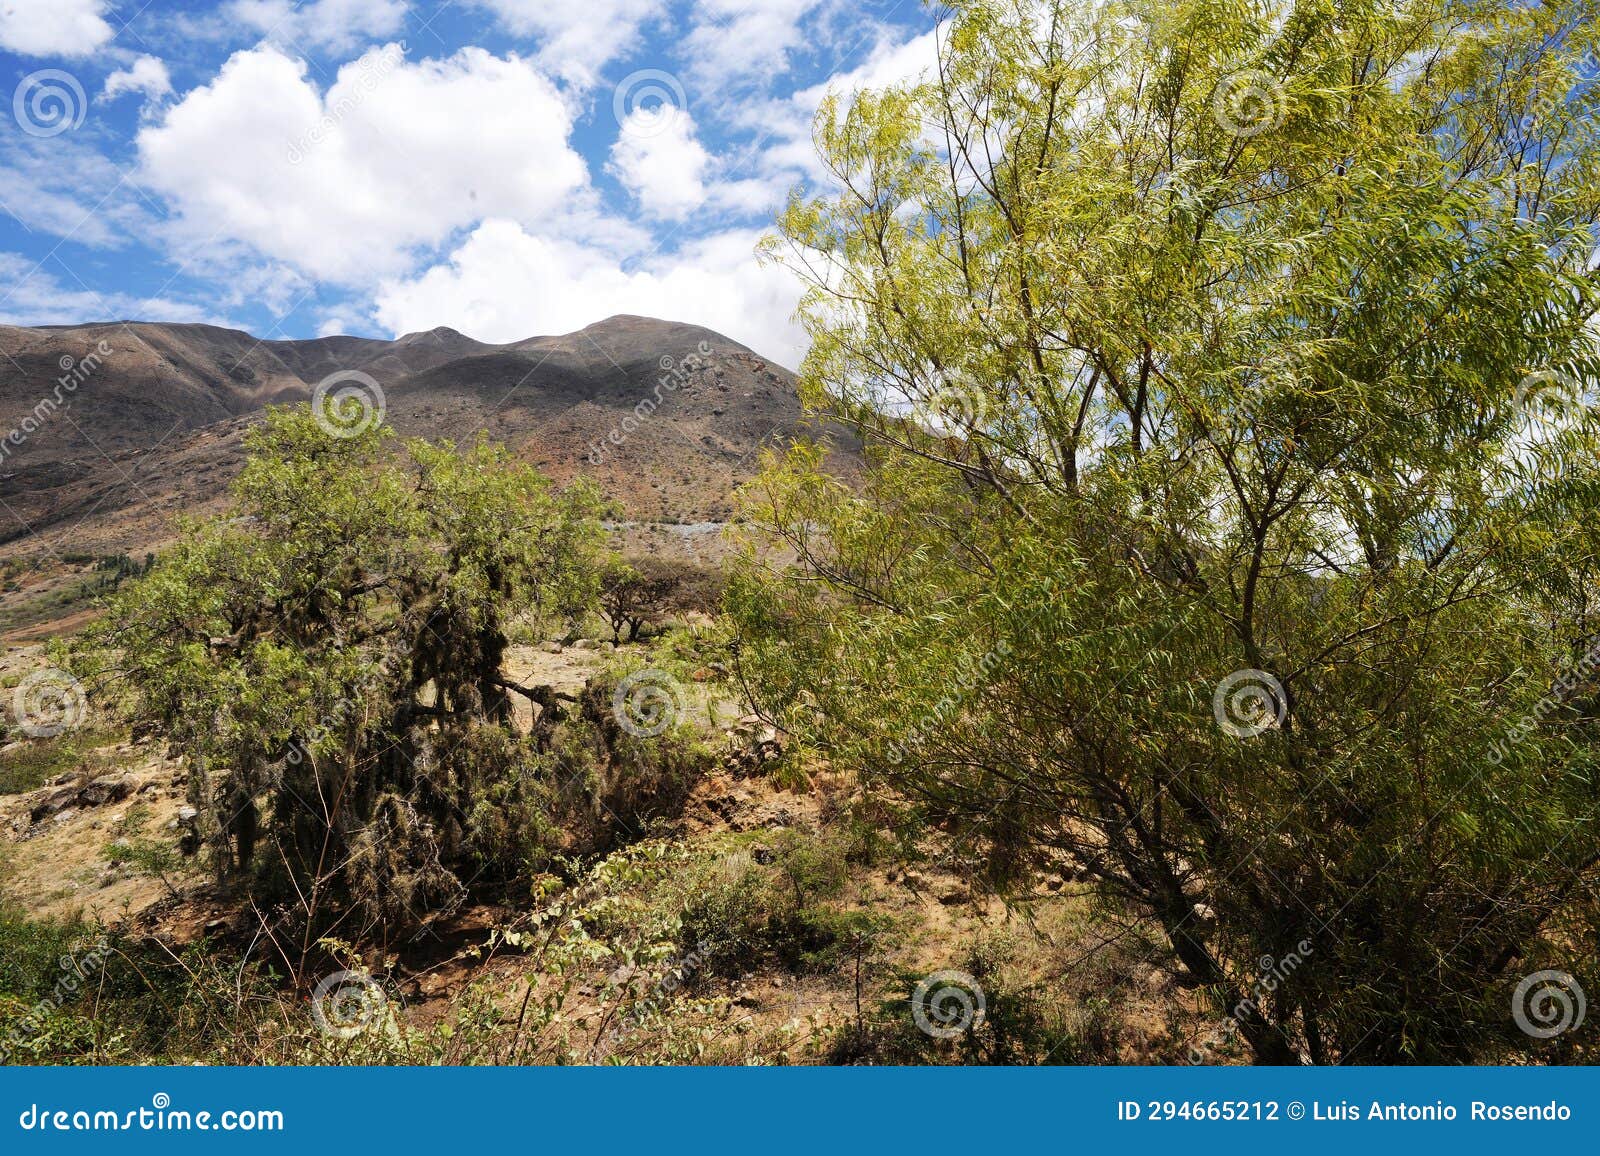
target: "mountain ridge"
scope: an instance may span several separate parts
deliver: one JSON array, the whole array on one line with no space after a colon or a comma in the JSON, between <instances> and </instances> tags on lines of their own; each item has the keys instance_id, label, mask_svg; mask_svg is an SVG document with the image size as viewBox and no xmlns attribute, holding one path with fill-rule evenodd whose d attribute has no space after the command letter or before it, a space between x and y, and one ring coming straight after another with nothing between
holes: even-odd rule
<instances>
[{"instance_id":1,"label":"mountain ridge","mask_svg":"<svg viewBox=\"0 0 1600 1156\"><path fill-rule=\"evenodd\" d=\"M730 338L690 323L619 314L572 332L496 344L477 341L445 325L386 340L341 334L307 339L262 339L240 330L200 323L108 322L0 329L0 554L60 551L139 552L169 539L178 514L219 510L242 457L242 433L269 405L304 402L332 375L363 375L375 383L387 419L402 435L469 440L481 430L561 482L590 476L629 520L714 523L730 516L732 489L754 474L759 448L807 431L792 372Z\"/></svg>"}]
</instances>

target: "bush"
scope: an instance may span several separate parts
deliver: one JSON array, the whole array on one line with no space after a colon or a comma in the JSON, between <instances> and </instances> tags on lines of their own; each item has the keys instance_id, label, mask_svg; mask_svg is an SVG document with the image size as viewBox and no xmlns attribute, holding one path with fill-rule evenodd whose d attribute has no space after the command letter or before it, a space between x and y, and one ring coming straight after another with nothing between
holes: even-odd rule
<instances>
[{"instance_id":1,"label":"bush","mask_svg":"<svg viewBox=\"0 0 1600 1156\"><path fill-rule=\"evenodd\" d=\"M309 925L329 917L311 908L325 903L352 937L384 933L449 910L463 899L476 857L513 869L533 816L510 831L488 821L469 831L476 807L527 771L537 751L515 735L511 695L549 695L508 681L504 661L514 623L569 616L592 597L600 502L581 482L558 493L540 474L483 441L468 451L414 440L398 452L384 426L331 438L324 414L278 409L246 435L247 460L234 487L235 509L226 517L191 526L151 573L124 586L76 656L85 681L127 685L133 714L171 740L189 763L189 792L220 883L298 902ZM360 930L348 931L353 905Z\"/></svg>"},{"instance_id":2,"label":"bush","mask_svg":"<svg viewBox=\"0 0 1600 1156\"><path fill-rule=\"evenodd\" d=\"M682 916L683 941L711 946L712 970L730 976L743 974L764 963L776 963L794 972L827 972L839 963L841 943L858 927L853 917L826 902L838 896L847 879L845 845L833 835L784 831L761 854L762 864L749 849L736 853L703 878L686 903Z\"/></svg>"},{"instance_id":3,"label":"bush","mask_svg":"<svg viewBox=\"0 0 1600 1156\"><path fill-rule=\"evenodd\" d=\"M1110 985L1085 994L1076 1002L1051 986L1022 977L1012 965L1011 949L1004 940L991 940L974 945L961 966L981 991L981 1005L974 992L951 992L950 1010L962 1007L953 997L964 996L983 1009L967 1029L948 1039L935 1038L917 1023L912 1000L928 976L906 970L897 976L901 995L882 1001L859 1033L840 1031L835 1038L828 1058L834 1063L1013 1065L1118 1063L1123 1026L1114 1009ZM929 1017L936 1020L941 990L936 984L923 996ZM957 981L947 986L964 989L966 983Z\"/></svg>"}]
</instances>

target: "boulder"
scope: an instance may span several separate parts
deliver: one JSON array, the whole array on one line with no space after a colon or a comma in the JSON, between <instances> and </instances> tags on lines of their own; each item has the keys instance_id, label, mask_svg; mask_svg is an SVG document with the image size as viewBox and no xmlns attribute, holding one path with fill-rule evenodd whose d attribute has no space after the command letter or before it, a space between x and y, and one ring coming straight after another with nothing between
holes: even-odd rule
<instances>
[{"instance_id":1,"label":"boulder","mask_svg":"<svg viewBox=\"0 0 1600 1156\"><path fill-rule=\"evenodd\" d=\"M85 805L96 806L123 800L133 793L135 784L131 776L119 774L108 774L96 778L81 789L80 798Z\"/></svg>"},{"instance_id":2,"label":"boulder","mask_svg":"<svg viewBox=\"0 0 1600 1156\"><path fill-rule=\"evenodd\" d=\"M58 787L41 792L30 809L30 820L36 823L47 817L54 815L73 806L78 798L79 788L74 785Z\"/></svg>"}]
</instances>

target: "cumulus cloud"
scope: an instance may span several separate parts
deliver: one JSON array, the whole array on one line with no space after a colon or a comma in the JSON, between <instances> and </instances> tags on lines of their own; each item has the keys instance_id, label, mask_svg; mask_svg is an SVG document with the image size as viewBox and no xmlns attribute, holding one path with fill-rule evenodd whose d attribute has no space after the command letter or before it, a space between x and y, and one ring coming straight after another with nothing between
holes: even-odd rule
<instances>
[{"instance_id":1,"label":"cumulus cloud","mask_svg":"<svg viewBox=\"0 0 1600 1156\"><path fill-rule=\"evenodd\" d=\"M350 334L354 327L350 318L345 313L336 313L324 315L318 323L317 336L322 337L346 335Z\"/></svg>"},{"instance_id":2,"label":"cumulus cloud","mask_svg":"<svg viewBox=\"0 0 1600 1156\"><path fill-rule=\"evenodd\" d=\"M686 109L658 106L633 110L624 117L606 169L626 188L643 214L656 221L685 222L699 210L723 216L770 218L783 202L798 173L768 165L760 149L730 157L713 157L701 143L694 119ZM754 170L755 176L736 175Z\"/></svg>"},{"instance_id":3,"label":"cumulus cloud","mask_svg":"<svg viewBox=\"0 0 1600 1156\"><path fill-rule=\"evenodd\" d=\"M711 157L698 140L691 115L685 111L660 113L638 110L629 114L611 151L610 170L635 198L644 212L659 218L679 221L705 203L707 195L704 179Z\"/></svg>"},{"instance_id":4,"label":"cumulus cloud","mask_svg":"<svg viewBox=\"0 0 1600 1156\"><path fill-rule=\"evenodd\" d=\"M315 331L409 332L449 324L482 339L504 341L574 330L616 313L638 313L705 324L795 366L806 342L791 318L801 290L787 271L755 261L760 230L797 179L825 182L810 140L811 119L824 93L879 85L915 74L934 60L934 36L888 25L843 0L464 0L517 40L513 54L468 47L441 59L408 59L405 44L374 45L404 34L411 5L399 0L221 0L203 16L173 14L164 29L213 51L210 83L176 95L163 60L119 50L98 99L144 98L135 169L109 163L103 134L0 140L0 201L31 229L141 257L133 242L157 251L187 286L170 301L113 301L118 311L179 320L195 314L185 295L262 323L309 316ZM106 0L0 0L0 47L24 33L58 54L111 38ZM106 311L56 257L55 277L33 272L0 317L67 322ZM827 65L856 68L800 92L789 69ZM677 71L664 84L672 114L634 106L664 83L654 64ZM616 180L591 183L591 163Z\"/></svg>"},{"instance_id":5,"label":"cumulus cloud","mask_svg":"<svg viewBox=\"0 0 1600 1156\"><path fill-rule=\"evenodd\" d=\"M235 54L211 84L190 93L137 135L143 182L179 208L179 238L218 237L244 244L313 278L348 285L366 285L410 267L417 250L438 246L454 232L492 215L525 222L558 217L588 185L587 166L569 144L571 114L552 83L529 62L468 47L447 60L406 61L398 44L373 49L342 68L325 94L307 78L305 64L268 45Z\"/></svg>"},{"instance_id":6,"label":"cumulus cloud","mask_svg":"<svg viewBox=\"0 0 1600 1156\"><path fill-rule=\"evenodd\" d=\"M241 25L272 41L300 47L319 47L337 51L394 35L403 27L408 5L402 0L316 0L310 3L294 3L290 0L232 0L223 10L230 21Z\"/></svg>"},{"instance_id":7,"label":"cumulus cloud","mask_svg":"<svg viewBox=\"0 0 1600 1156\"><path fill-rule=\"evenodd\" d=\"M141 55L129 67L115 71L108 76L101 95L103 101L112 101L127 93L142 93L147 100L160 100L172 94L172 85L168 70L164 62L153 56Z\"/></svg>"},{"instance_id":8,"label":"cumulus cloud","mask_svg":"<svg viewBox=\"0 0 1600 1156\"><path fill-rule=\"evenodd\" d=\"M787 270L758 264L753 253L760 234L745 230L728 231L694 241L671 255L650 257L637 268L626 269L616 255L563 240L537 236L510 220L489 220L472 233L447 261L415 277L390 280L377 294L376 320L395 334L448 325L483 341L508 342L538 335L571 332L610 315L630 313L699 324L722 333L788 365L797 365L804 350L804 339L791 321L801 288Z\"/></svg>"},{"instance_id":9,"label":"cumulus cloud","mask_svg":"<svg viewBox=\"0 0 1600 1156\"><path fill-rule=\"evenodd\" d=\"M103 17L110 6L108 0L0 0L0 47L20 55L47 56L86 56L112 39L115 31Z\"/></svg>"},{"instance_id":10,"label":"cumulus cloud","mask_svg":"<svg viewBox=\"0 0 1600 1156\"><path fill-rule=\"evenodd\" d=\"M638 44L642 29L666 14L666 0L467 0L474 7L492 12L509 33L535 40L539 60L563 79L582 84L593 83L601 69L614 60L625 58Z\"/></svg>"}]
</instances>

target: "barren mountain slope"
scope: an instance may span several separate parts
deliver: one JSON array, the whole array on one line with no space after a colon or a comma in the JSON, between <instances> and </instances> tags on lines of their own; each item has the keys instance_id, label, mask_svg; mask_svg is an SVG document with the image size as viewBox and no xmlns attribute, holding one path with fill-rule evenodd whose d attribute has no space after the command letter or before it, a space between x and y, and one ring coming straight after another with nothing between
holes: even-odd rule
<instances>
[{"instance_id":1,"label":"barren mountain slope","mask_svg":"<svg viewBox=\"0 0 1600 1156\"><path fill-rule=\"evenodd\" d=\"M492 346L443 328L386 341L341 336L302 341L259 341L244 333L207 326L118 323L34 329L0 328L0 554L141 552L169 537L174 516L217 508L239 464L242 432L266 404L309 400L318 383L336 373L357 371L377 382L389 419L402 434L468 440L483 432L560 479L591 476L632 520L692 523L721 521L729 514L731 489L752 474L760 446L799 433L803 420L792 374L725 337L699 327L621 315L576 333Z\"/></svg>"}]
</instances>

